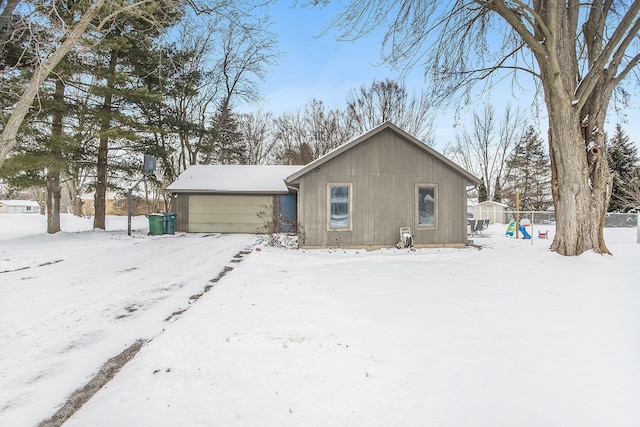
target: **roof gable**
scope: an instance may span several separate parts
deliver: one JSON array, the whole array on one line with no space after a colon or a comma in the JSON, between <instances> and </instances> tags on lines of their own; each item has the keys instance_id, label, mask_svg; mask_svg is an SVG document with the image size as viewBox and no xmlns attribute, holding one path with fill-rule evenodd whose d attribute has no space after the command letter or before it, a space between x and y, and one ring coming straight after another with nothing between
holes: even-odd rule
<instances>
[{"instance_id":1,"label":"roof gable","mask_svg":"<svg viewBox=\"0 0 640 427\"><path fill-rule=\"evenodd\" d=\"M461 175L475 185L479 185L481 181L469 172L459 166L455 163L421 141L409 134L390 122L386 122L338 147L308 164L286 178L286 183L291 183L307 173L365 141L375 135L388 129L396 133L409 143L414 145L426 153L434 157Z\"/></svg>"},{"instance_id":2,"label":"roof gable","mask_svg":"<svg viewBox=\"0 0 640 427\"><path fill-rule=\"evenodd\" d=\"M166 187L166 191L172 192L211 193L251 193L255 194L274 193L289 193L284 181L287 176L299 170L303 166L267 165L192 165L183 172L173 183Z\"/></svg>"}]
</instances>

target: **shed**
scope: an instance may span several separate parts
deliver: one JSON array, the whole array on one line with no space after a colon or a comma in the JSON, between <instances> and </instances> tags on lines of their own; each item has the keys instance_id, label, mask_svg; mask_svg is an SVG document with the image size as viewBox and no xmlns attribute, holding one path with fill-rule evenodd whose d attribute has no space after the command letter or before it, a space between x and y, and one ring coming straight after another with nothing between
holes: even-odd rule
<instances>
[{"instance_id":1,"label":"shed","mask_svg":"<svg viewBox=\"0 0 640 427\"><path fill-rule=\"evenodd\" d=\"M19 214L23 214L40 213L40 206L37 201L25 200L0 200L0 213Z\"/></svg>"},{"instance_id":2,"label":"shed","mask_svg":"<svg viewBox=\"0 0 640 427\"><path fill-rule=\"evenodd\" d=\"M328 153L287 177L286 181L290 189L298 194L298 224L304 237L302 243L304 247L350 247L367 248L388 247L398 243L400 227L411 227L415 245L419 247L464 247L467 240L467 187L479 185L480 180L421 141L391 123L387 122Z\"/></svg>"},{"instance_id":3,"label":"shed","mask_svg":"<svg viewBox=\"0 0 640 427\"><path fill-rule=\"evenodd\" d=\"M187 232L263 233L273 231L292 231L295 219L295 194L291 194L283 179L299 170L303 166L263 165L193 165L188 168L171 184L164 190L170 193L172 210L176 215L176 230Z\"/></svg>"},{"instance_id":4,"label":"shed","mask_svg":"<svg viewBox=\"0 0 640 427\"><path fill-rule=\"evenodd\" d=\"M483 201L473 206L473 213L475 219L489 219L490 224L498 223L505 224L505 211L508 207L507 205L500 203L492 201Z\"/></svg>"}]
</instances>

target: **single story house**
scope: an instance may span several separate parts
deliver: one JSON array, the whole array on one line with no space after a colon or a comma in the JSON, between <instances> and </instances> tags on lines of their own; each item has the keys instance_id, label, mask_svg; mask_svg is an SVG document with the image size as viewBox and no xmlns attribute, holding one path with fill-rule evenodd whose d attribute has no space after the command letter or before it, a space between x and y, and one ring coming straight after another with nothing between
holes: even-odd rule
<instances>
[{"instance_id":1,"label":"single story house","mask_svg":"<svg viewBox=\"0 0 640 427\"><path fill-rule=\"evenodd\" d=\"M473 213L474 219L480 220L485 219L489 219L490 224L499 223L503 224L507 223L505 216L505 210L507 210L508 206L504 204L492 201L483 201L473 206Z\"/></svg>"},{"instance_id":2,"label":"single story house","mask_svg":"<svg viewBox=\"0 0 640 427\"><path fill-rule=\"evenodd\" d=\"M195 232L252 233L287 232L292 231L295 223L295 194L291 194L283 179L299 170L303 166L267 165L193 165L186 169L177 179L164 190L170 194L172 212L176 213L176 231Z\"/></svg>"},{"instance_id":3,"label":"single story house","mask_svg":"<svg viewBox=\"0 0 640 427\"><path fill-rule=\"evenodd\" d=\"M421 141L391 123L386 122L315 160L286 179L289 188L298 194L298 223L304 234L304 247L362 247L371 248L392 246L399 241L400 227L410 227L415 247L464 247L467 240L467 188L479 185L480 180Z\"/></svg>"},{"instance_id":4,"label":"single story house","mask_svg":"<svg viewBox=\"0 0 640 427\"><path fill-rule=\"evenodd\" d=\"M416 247L463 247L467 240L467 189L479 185L480 180L430 147L391 123L387 122L346 143L305 166L235 166L209 165L191 166L166 189L172 196L172 211L177 214L176 230L192 232L249 232L286 231L296 226L303 247L331 247L374 248L394 246L400 240L400 227L410 227Z\"/></svg>"},{"instance_id":5,"label":"single story house","mask_svg":"<svg viewBox=\"0 0 640 427\"><path fill-rule=\"evenodd\" d=\"M29 200L0 200L0 213L21 214L40 213L40 206L38 202Z\"/></svg>"}]
</instances>

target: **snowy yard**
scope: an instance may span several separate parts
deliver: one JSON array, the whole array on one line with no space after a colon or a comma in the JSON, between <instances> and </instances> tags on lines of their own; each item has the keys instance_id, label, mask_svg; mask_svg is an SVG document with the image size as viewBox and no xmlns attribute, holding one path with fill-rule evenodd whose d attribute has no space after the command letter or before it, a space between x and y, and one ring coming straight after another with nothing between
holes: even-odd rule
<instances>
[{"instance_id":1,"label":"snowy yard","mask_svg":"<svg viewBox=\"0 0 640 427\"><path fill-rule=\"evenodd\" d=\"M134 237L120 231L93 231L29 236L29 225L0 217L0 425L31 426L48 417L109 358L141 338L150 340L119 374L67 422L64 426L166 426L183 425L298 426L302 425L399 426L640 426L640 251L635 229L607 229L605 236L613 257L590 254L566 259L548 251L551 240L517 240L503 237L506 226L492 225L485 238L475 239L484 249L446 249L358 251L354 250L286 250L261 246L238 262L234 256L257 244L254 235L205 235L145 236L145 218L136 218ZM197 300L190 298L202 292L225 266L235 267ZM166 320L173 313L190 306L190 310ZM69 229L88 229L72 224Z\"/></svg>"}]
</instances>

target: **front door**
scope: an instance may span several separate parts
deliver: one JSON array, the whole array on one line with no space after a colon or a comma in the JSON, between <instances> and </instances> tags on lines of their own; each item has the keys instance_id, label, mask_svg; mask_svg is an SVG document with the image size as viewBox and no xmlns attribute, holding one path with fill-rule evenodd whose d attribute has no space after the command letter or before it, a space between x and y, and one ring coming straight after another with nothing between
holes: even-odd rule
<instances>
[{"instance_id":1,"label":"front door","mask_svg":"<svg viewBox=\"0 0 640 427\"><path fill-rule=\"evenodd\" d=\"M280 226L280 232L294 232L294 227L296 215L296 199L295 194L286 194L279 196Z\"/></svg>"}]
</instances>

